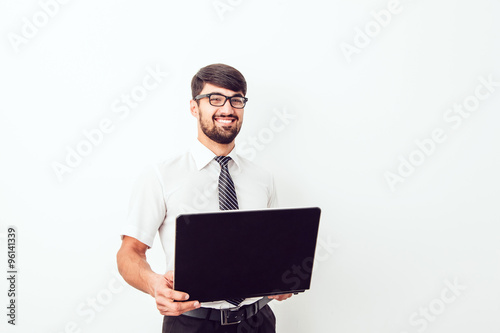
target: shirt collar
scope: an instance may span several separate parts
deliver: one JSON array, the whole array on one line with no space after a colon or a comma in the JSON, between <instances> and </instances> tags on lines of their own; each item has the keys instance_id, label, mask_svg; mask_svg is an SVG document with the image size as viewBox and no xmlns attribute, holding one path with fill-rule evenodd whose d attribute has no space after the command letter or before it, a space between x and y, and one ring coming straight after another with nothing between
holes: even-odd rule
<instances>
[{"instance_id":1,"label":"shirt collar","mask_svg":"<svg viewBox=\"0 0 500 333\"><path fill-rule=\"evenodd\" d=\"M236 172L239 172L241 160L239 156L236 152L236 147L233 148L233 149L227 156L231 157L232 161L234 161L234 163L236 167Z\"/></svg>"},{"instance_id":2,"label":"shirt collar","mask_svg":"<svg viewBox=\"0 0 500 333\"><path fill-rule=\"evenodd\" d=\"M197 169L200 170L207 166L216 156L211 150L204 145L198 140L196 139L192 145L190 150L195 162ZM231 157L238 169L240 165L240 158L235 151L234 147L233 149L227 156Z\"/></svg>"}]
</instances>

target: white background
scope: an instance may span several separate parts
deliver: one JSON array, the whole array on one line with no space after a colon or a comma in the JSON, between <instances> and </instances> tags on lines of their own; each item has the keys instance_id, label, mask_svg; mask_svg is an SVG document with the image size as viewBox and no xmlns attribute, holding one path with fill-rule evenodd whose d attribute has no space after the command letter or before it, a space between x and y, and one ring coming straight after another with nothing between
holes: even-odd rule
<instances>
[{"instance_id":1,"label":"white background","mask_svg":"<svg viewBox=\"0 0 500 333\"><path fill-rule=\"evenodd\" d=\"M473 101L481 77L500 83L500 2L491 0L402 0L384 26L377 25L372 13L387 9L389 1L196 0L188 1L73 0L63 5L45 22L39 1L2 0L0 4L0 138L0 237L2 278L6 273L6 236L8 224L18 227L18 274L17 326L7 325L7 279L0 279L1 331L54 333L69 332L160 332L162 320L151 297L121 283L116 274L115 254L120 245L119 228L125 218L132 183L145 167L183 150L196 135L196 121L189 113L190 81L197 69L217 61L237 67L247 78L249 103L245 111L245 122L237 142L251 148L254 160L275 172L281 206L319 206L323 209L321 225L321 259L316 262L311 290L274 307L278 320L278 332L402 333L427 332L498 332L500 328L500 221L499 130L500 86L493 86L487 98L457 126L443 117L453 105ZM83 132L97 128L103 119L109 119L113 127L72 170L59 179L52 165L65 162L69 150L86 140ZM169 74L126 116L113 112L112 104L141 85L149 67ZM402 157L408 160L410 155L420 163L391 188L385 176L388 171L397 176ZM435 129L442 129L447 140L428 146L428 155L421 154L415 141L428 140ZM163 272L164 262L158 240L148 256L155 270ZM27 21L33 23L35 15L40 27L25 38ZM292 116L285 122L273 119L284 112ZM349 43L357 53L345 54L341 49ZM359 30L372 29L364 43ZM282 124L279 131L270 130L270 123ZM447 284L461 285L454 293ZM13 35L26 39L16 45Z\"/></svg>"}]
</instances>

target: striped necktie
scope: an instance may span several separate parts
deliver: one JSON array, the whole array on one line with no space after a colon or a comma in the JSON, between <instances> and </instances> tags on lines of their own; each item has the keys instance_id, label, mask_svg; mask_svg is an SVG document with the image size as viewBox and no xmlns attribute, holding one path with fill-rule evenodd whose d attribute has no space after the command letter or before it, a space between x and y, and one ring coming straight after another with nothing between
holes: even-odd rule
<instances>
[{"instance_id":1,"label":"striped necktie","mask_svg":"<svg viewBox=\"0 0 500 333\"><path fill-rule=\"evenodd\" d=\"M219 177L218 187L219 197L219 210L235 210L239 209L235 188L234 184L228 170L228 163L232 158L228 156L218 156L214 158L221 165L221 171ZM238 306L245 298L239 298L237 299L227 299L226 301L233 305Z\"/></svg>"}]
</instances>

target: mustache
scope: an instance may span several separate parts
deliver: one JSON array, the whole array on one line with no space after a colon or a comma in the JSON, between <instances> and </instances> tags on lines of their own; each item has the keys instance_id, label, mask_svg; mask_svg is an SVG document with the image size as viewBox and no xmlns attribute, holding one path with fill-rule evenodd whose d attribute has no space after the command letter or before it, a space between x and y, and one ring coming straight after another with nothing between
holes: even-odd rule
<instances>
[{"instance_id":1,"label":"mustache","mask_svg":"<svg viewBox=\"0 0 500 333\"><path fill-rule=\"evenodd\" d=\"M228 115L218 114L219 115L214 115L213 118L213 120L216 120L214 119L218 117L229 118L234 118L235 120L239 120L239 118L235 115L231 115L233 114Z\"/></svg>"}]
</instances>

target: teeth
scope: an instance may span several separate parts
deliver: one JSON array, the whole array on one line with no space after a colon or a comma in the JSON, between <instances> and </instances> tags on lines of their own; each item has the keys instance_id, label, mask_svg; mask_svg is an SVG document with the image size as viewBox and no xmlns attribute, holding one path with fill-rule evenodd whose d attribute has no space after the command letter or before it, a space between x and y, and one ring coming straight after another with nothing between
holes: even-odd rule
<instances>
[{"instance_id":1,"label":"teeth","mask_svg":"<svg viewBox=\"0 0 500 333\"><path fill-rule=\"evenodd\" d=\"M232 121L232 120L218 119L217 121L224 123L231 123Z\"/></svg>"}]
</instances>

